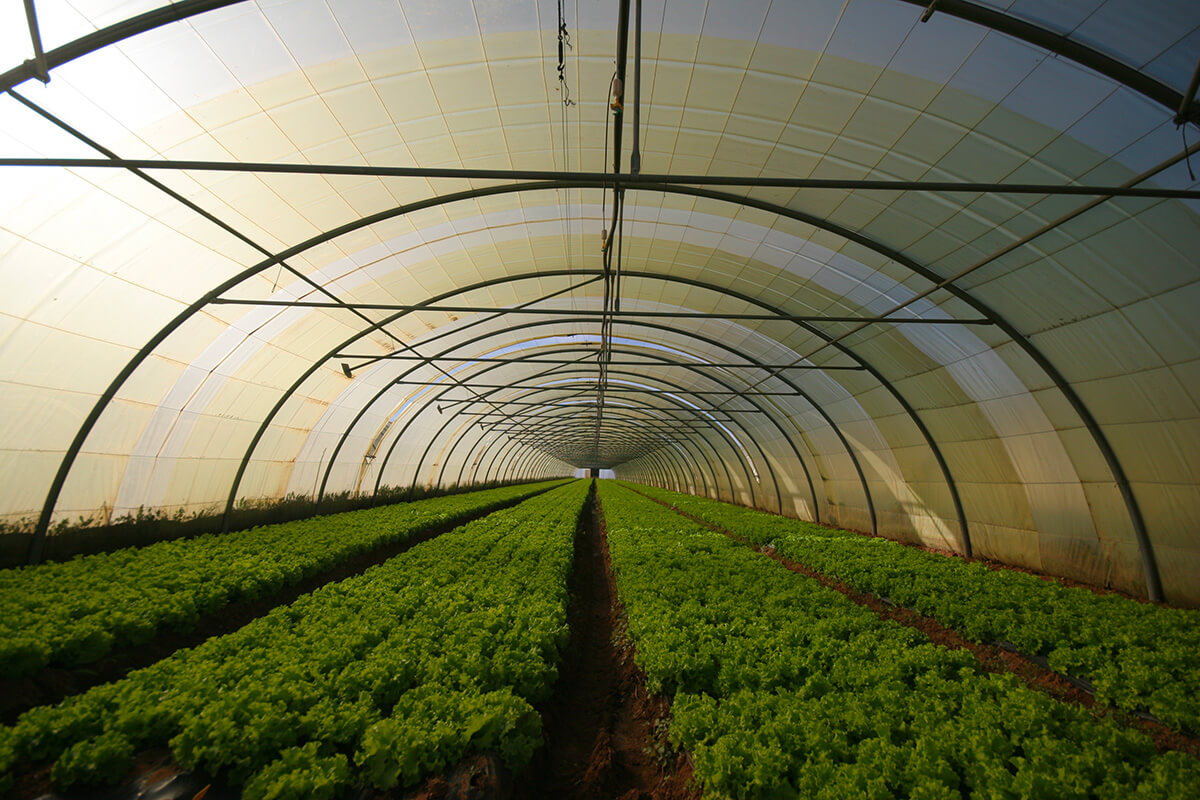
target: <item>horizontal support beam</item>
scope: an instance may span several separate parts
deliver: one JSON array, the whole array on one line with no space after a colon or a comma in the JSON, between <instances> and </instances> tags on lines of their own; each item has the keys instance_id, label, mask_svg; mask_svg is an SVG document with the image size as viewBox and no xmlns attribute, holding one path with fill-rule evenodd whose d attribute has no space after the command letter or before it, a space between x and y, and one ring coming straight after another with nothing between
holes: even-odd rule
<instances>
[{"instance_id":1,"label":"horizontal support beam","mask_svg":"<svg viewBox=\"0 0 1200 800\"><path fill-rule=\"evenodd\" d=\"M715 362L692 362L659 360L653 361L614 361L607 362L611 366L667 367L737 369L781 370L785 369L835 371L864 371L863 367L855 365L824 365L806 364L798 365L776 364L730 364ZM459 357L427 358L415 356L405 353L399 352L382 356L374 355L338 354L334 358L343 359L411 360L426 362L446 362L458 364L489 363L498 363L568 365L581 364L579 360L523 358L505 358L497 357L465 358Z\"/></svg>"},{"instance_id":2,"label":"horizontal support beam","mask_svg":"<svg viewBox=\"0 0 1200 800\"><path fill-rule=\"evenodd\" d=\"M717 186L881 191L921 191L978 194L1026 194L1200 199L1200 190L1190 190L1141 187L985 183L949 181L866 180L670 174L585 172L573 171L470 169L384 166L143 159L30 158L0 158L0 167L118 168L123 169L203 171L416 178L529 181L593 181L613 188L636 188L641 185L670 184L689 186Z\"/></svg>"},{"instance_id":3,"label":"horizontal support beam","mask_svg":"<svg viewBox=\"0 0 1200 800\"><path fill-rule=\"evenodd\" d=\"M595 429L590 418L572 417L572 424L557 424L551 421L547 421L529 426L513 423L481 423L481 427L489 431L506 433L511 432L550 431L569 432ZM619 433L630 432L699 432L711 430L713 426L643 424L638 421L625 419L615 425L607 415L602 422L602 428L610 428ZM561 419L556 417L544 418L544 420Z\"/></svg>"},{"instance_id":4,"label":"horizontal support beam","mask_svg":"<svg viewBox=\"0 0 1200 800\"><path fill-rule=\"evenodd\" d=\"M42 43L35 7L34 0L24 0L24 4L34 57L32 67L34 76L43 83L48 83L50 79L48 66Z\"/></svg>"},{"instance_id":5,"label":"horizontal support beam","mask_svg":"<svg viewBox=\"0 0 1200 800\"><path fill-rule=\"evenodd\" d=\"M463 411L461 416L478 416L482 417L495 416L500 418L495 422L501 422L508 419L525 417L542 420L566 418L565 415L555 416L547 416L540 412L507 412L503 413L494 411ZM669 407L616 405L612 408L617 411L631 413L650 412L666 412L680 410ZM587 403L577 403L565 404L552 402L535 404L549 407L576 410L589 408L594 405L594 400ZM672 422L673 418L651 416L644 418L650 421ZM641 417L627 417L631 419L644 419ZM482 424L495 424L486 422Z\"/></svg>"},{"instance_id":6,"label":"horizontal support beam","mask_svg":"<svg viewBox=\"0 0 1200 800\"><path fill-rule=\"evenodd\" d=\"M643 445L647 443L664 444L671 444L677 441L664 435L618 435L602 432L599 437L599 444L602 449L623 449L638 450L637 445ZM590 444L596 440L593 431L578 431L576 432L548 432L544 435L528 434L518 437L509 437L519 442L526 444L572 444L584 442Z\"/></svg>"},{"instance_id":7,"label":"horizontal support beam","mask_svg":"<svg viewBox=\"0 0 1200 800\"><path fill-rule=\"evenodd\" d=\"M682 418L652 416L640 417L630 416L628 412L639 413L646 411L647 407L632 408L622 405L608 405L605 410L613 413L612 421L639 425L643 424L656 425L665 430L709 430L715 422L734 422L734 420L717 419L709 421L698 427L688 420L694 419L694 415ZM552 422L558 420L579 420L581 415L576 414L550 415L540 412L517 412L502 414L495 412L466 412L461 412L462 416L496 417L494 421L482 420L479 425L493 431L498 429L494 426L506 424L508 420L525 419L541 422ZM577 411L581 406L551 406ZM669 409L655 407L654 410L665 411ZM605 420L606 424L610 419L606 416ZM587 409L593 406L582 406Z\"/></svg>"},{"instance_id":8,"label":"horizontal support beam","mask_svg":"<svg viewBox=\"0 0 1200 800\"><path fill-rule=\"evenodd\" d=\"M466 383L454 384L443 382L396 380L393 385L428 386L447 388L486 389L544 390L561 389L575 391L600 390L600 384L596 383L567 382L541 386L514 384L476 384ZM745 392L726 390L702 390L680 389L676 390L656 389L644 389L611 383L603 388L606 393L623 393L665 395L712 395L737 397L751 395L758 397L800 397L796 392ZM504 400L495 400L503 404Z\"/></svg>"},{"instance_id":9,"label":"horizontal support beam","mask_svg":"<svg viewBox=\"0 0 1200 800\"><path fill-rule=\"evenodd\" d=\"M901 0L924 9L920 18L923 23L934 13L946 14L984 26L1069 59L1133 89L1171 109L1180 108L1189 110L1187 118L1193 122L1200 121L1200 109L1182 103L1178 92L1151 75L1131 65L1123 63L1091 45L1023 19L1003 9L990 7L983 3L964 0Z\"/></svg>"},{"instance_id":10,"label":"horizontal support beam","mask_svg":"<svg viewBox=\"0 0 1200 800\"><path fill-rule=\"evenodd\" d=\"M701 413L707 415L741 413L765 413L756 409L700 408L684 410L678 408L647 406L635 407L618 405L617 408L668 413ZM554 408L581 410L596 407L595 399L577 403L562 403L512 400L492 400L496 406L512 406ZM437 404L439 409L456 405L477 403L482 401L471 398L450 400L439 400ZM713 417L714 421L732 423L734 420ZM499 413L491 410L491 412L476 412L484 415Z\"/></svg>"},{"instance_id":11,"label":"horizontal support beam","mask_svg":"<svg viewBox=\"0 0 1200 800\"><path fill-rule=\"evenodd\" d=\"M109 45L146 31L202 13L238 3L243 0L177 0L161 7L121 21L100 30L94 31L45 53L41 66L28 60L0 75L0 91L6 91L31 78L39 78L39 69L50 70Z\"/></svg>"},{"instance_id":12,"label":"horizontal support beam","mask_svg":"<svg viewBox=\"0 0 1200 800\"><path fill-rule=\"evenodd\" d=\"M399 311L409 312L480 313L500 315L527 315L618 319L623 317L634 318L706 319L727 320L752 320L802 322L825 322L954 325L992 325L991 320L976 318L962 320L913 317L879 317L816 315L788 315L765 313L674 312L658 311L609 311L581 309L562 309L474 306L418 305L379 303L348 303L321 301L260 300L236 298L218 298L211 302L216 305L243 305L247 306Z\"/></svg>"}]
</instances>

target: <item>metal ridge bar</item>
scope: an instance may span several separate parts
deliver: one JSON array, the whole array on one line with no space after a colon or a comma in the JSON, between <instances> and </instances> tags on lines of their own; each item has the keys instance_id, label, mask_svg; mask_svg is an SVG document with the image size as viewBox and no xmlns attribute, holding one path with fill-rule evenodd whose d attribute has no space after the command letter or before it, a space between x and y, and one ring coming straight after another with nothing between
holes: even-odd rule
<instances>
[{"instance_id":1,"label":"metal ridge bar","mask_svg":"<svg viewBox=\"0 0 1200 800\"><path fill-rule=\"evenodd\" d=\"M1091 46L1003 11L963 0L937 0L935 8L927 0L900 0L927 10L932 7L935 13L942 13L975 23L1026 42L1076 62L1136 91L1166 107L1173 112L1181 107L1182 97L1176 90L1137 68L1122 62ZM1200 120L1200 110L1193 105L1186 116L1193 122Z\"/></svg>"},{"instance_id":2,"label":"metal ridge bar","mask_svg":"<svg viewBox=\"0 0 1200 800\"><path fill-rule=\"evenodd\" d=\"M668 185L883 191L927 191L948 193L1065 195L1200 199L1200 190L1141 187L909 180L810 178L640 173L613 173L580 171L480 169L265 162L245 162L151 159L119 159L10 157L0 159L0 167L114 168L156 170L212 171L374 177L398 177L485 180L536 181L579 181L626 188Z\"/></svg>"},{"instance_id":3,"label":"metal ridge bar","mask_svg":"<svg viewBox=\"0 0 1200 800\"><path fill-rule=\"evenodd\" d=\"M179 0L124 20L79 38L45 53L46 69L50 70L109 45L164 25L213 10L236 4L245 0ZM28 61L0 75L0 91L6 91L32 78L37 78L36 66Z\"/></svg>"},{"instance_id":4,"label":"metal ridge bar","mask_svg":"<svg viewBox=\"0 0 1200 800\"><path fill-rule=\"evenodd\" d=\"M32 47L34 52L33 67L34 71L33 76L43 83L48 83L50 79L48 66L41 39L34 0L24 0L24 4Z\"/></svg>"},{"instance_id":5,"label":"metal ridge bar","mask_svg":"<svg viewBox=\"0 0 1200 800\"><path fill-rule=\"evenodd\" d=\"M598 385L581 378L568 383L539 386L516 384L476 384L462 383L457 386L444 382L397 380L392 385L429 386L445 388L489 389L516 389L521 390L530 389L543 390L566 389L574 390L581 389L594 389ZM771 396L788 397L799 397L795 392L762 392L750 391L746 392L709 390L699 391L688 389L673 390L645 389L620 385L615 385L605 390L614 392L651 394L728 395L740 397L752 395L759 397Z\"/></svg>"},{"instance_id":6,"label":"metal ridge bar","mask_svg":"<svg viewBox=\"0 0 1200 800\"><path fill-rule=\"evenodd\" d=\"M526 406L564 408L580 410L591 408L595 406L595 402L575 403L569 403L550 401L540 401L498 400L495 404L503 406ZM473 404L480 402L472 398L466 398L459 400L440 401L440 405L447 406L462 404ZM761 413L751 409L721 409L716 413ZM666 408L656 408L652 406L641 407L664 411L681 411L680 409ZM711 413L713 409L703 408L696 408L695 411L705 413ZM715 418L716 422L730 423L734 420Z\"/></svg>"},{"instance_id":7,"label":"metal ridge bar","mask_svg":"<svg viewBox=\"0 0 1200 800\"><path fill-rule=\"evenodd\" d=\"M218 298L212 302L217 305L231 305L308 308L336 308L352 310L380 310L455 313L482 313L582 317L609 317L744 320L803 322L873 323L971 325L993 325L992 321L984 318L958 319L945 319L914 317L910 318L809 315L798 315L763 313L671 312L622 310L610 311L583 309L563 309L453 305L428 305L340 302L230 298Z\"/></svg>"},{"instance_id":8,"label":"metal ridge bar","mask_svg":"<svg viewBox=\"0 0 1200 800\"><path fill-rule=\"evenodd\" d=\"M648 366L727 369L732 368L769 370L774 369L829 370L848 371L864 371L863 367L855 365L822 365L808 364L804 365L740 364L727 364L712 362L652 361L610 361L611 366ZM504 358L496 357L464 357L448 356L432 358L417 357L406 353L395 353L382 356L351 354L338 354L333 358L344 359L375 358L381 360L418 360L423 362L448 361L460 364L487 363L532 364L578 364L578 360Z\"/></svg>"},{"instance_id":9,"label":"metal ridge bar","mask_svg":"<svg viewBox=\"0 0 1200 800\"><path fill-rule=\"evenodd\" d=\"M1001 11L961 0L938 0L935 11L976 23L1070 59L1142 94L1174 112L1181 107L1183 95L1167 84L1086 44ZM170 23L238 3L245 0L178 0L80 37L45 54L46 69L53 69L104 47ZM28 61L0 75L0 92L37 76L35 65ZM925 10L931 5L927 0L902 0ZM1200 119L1200 111L1194 103L1187 116L1193 121Z\"/></svg>"}]
</instances>

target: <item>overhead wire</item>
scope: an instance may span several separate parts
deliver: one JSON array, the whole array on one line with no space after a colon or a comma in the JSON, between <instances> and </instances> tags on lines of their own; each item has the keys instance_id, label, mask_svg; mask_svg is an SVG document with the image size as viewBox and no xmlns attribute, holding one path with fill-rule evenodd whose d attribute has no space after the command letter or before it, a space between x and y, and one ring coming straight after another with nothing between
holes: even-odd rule
<instances>
[{"instance_id":1,"label":"overhead wire","mask_svg":"<svg viewBox=\"0 0 1200 800\"><path fill-rule=\"evenodd\" d=\"M570 166L567 109L575 105L575 101L571 99L568 82L565 75L565 56L567 50L574 50L565 17L564 0L558 0L557 63L557 78L560 97L560 137L562 142L563 162L563 169L570 172ZM567 270L572 269L571 241L571 224L572 210L570 189L564 189L565 197L564 212L565 258Z\"/></svg>"}]
</instances>

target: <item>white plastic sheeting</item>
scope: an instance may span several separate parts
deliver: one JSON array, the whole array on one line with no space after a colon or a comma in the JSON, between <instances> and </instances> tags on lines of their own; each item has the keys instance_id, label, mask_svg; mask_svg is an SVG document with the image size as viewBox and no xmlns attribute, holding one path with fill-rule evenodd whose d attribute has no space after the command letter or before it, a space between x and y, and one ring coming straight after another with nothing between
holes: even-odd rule
<instances>
[{"instance_id":1,"label":"white plastic sheeting","mask_svg":"<svg viewBox=\"0 0 1200 800\"><path fill-rule=\"evenodd\" d=\"M730 290L792 314L879 315L931 286L886 248L943 277L980 265L957 283L1031 342L1082 400L1125 471L1171 600L1200 603L1200 321L1200 218L1194 201L1112 199L999 256L995 254L1088 203L1083 197L834 190L732 189L869 237L882 252L805 222L728 202L650 191L629 191L624 236L625 269L678 279L625 278L623 309L741 314L763 309L719 291ZM616 3L568 3L570 106L564 124L556 80L556 3L527 1L260 0L203 14L123 40L53 70L51 83L23 82L16 92L123 158L602 171L606 166ZM977 25L894 0L644 3L643 172L1118 185L1175 157L1183 147L1170 110L1073 62ZM877 371L792 371L788 376L810 396L765 396L724 432L712 426L653 449L616 471L863 530L871 526L868 493L880 533L954 549L964 545L950 486L905 400L946 459L977 554L1140 592L1145 582L1128 506L1092 432L1045 370L996 326L876 325L812 356L814 365L867 365ZM240 238L134 175L120 170L3 167L0 185L0 514L36 518L71 440L105 388L146 342L200 296L271 255L381 210L487 184L483 181L154 170L151 175L240 234ZM108 404L70 471L54 519L149 508L196 510L222 505L256 429L292 384L328 351L372 357L414 348L455 358L493 356L522 341L551 352L567 337L594 343L597 321L424 312L409 314L345 347L367 324L345 309L206 305L157 346ZM612 194L588 188L501 194L398 215L299 251L226 292L229 298L324 301L312 283L348 302L409 305L486 281L522 276L448 297L446 304L506 307L566 288L595 272ZM433 387L388 385L415 363L385 358L345 378L337 358L321 363L272 417L239 485L240 498L317 493L329 467L327 492L511 476L540 462L528 443L481 429L478 417L437 413ZM987 3L1089 45L1183 92L1200 53L1200 23L1193 4ZM616 324L631 350L705 362L789 363L821 345L811 329L784 320L644 320L659 325ZM98 158L100 153L10 96L0 97L0 156ZM38 0L37 7L47 50L157 5L152 2ZM899 315L974 320L980 312L939 290ZM22 17L0 18L3 69L32 57ZM703 393L723 388L699 370L642 366L639 375ZM598 283L543 303L546 308L599 309ZM1183 162L1157 172L1143 186L1195 188ZM539 368L510 363L480 375L481 383L523 382ZM728 385L751 385L766 373L736 368L718 373ZM695 406L719 405L723 396L677 394ZM407 380L442 379L434 367L417 365ZM815 323L831 337L849 330L847 323ZM645 395L638 404L680 405L664 395ZM455 376L478 374L485 364L460 364ZM792 393L775 378L757 388ZM654 413L700 419L696 409Z\"/></svg>"}]
</instances>

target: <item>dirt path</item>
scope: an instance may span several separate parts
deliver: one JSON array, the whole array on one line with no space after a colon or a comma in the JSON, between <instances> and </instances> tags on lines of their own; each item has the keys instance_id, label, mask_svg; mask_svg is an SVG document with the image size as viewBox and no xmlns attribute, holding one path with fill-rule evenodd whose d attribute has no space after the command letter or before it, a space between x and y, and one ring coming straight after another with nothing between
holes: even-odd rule
<instances>
[{"instance_id":1,"label":"dirt path","mask_svg":"<svg viewBox=\"0 0 1200 800\"><path fill-rule=\"evenodd\" d=\"M662 738L670 708L664 699L650 697L644 688L644 677L633 662L633 650L623 632L622 612L616 599L601 508L594 496L589 501L591 509L576 538L574 571L571 584L572 600L567 613L572 635L560 672L557 690L543 714L546 748L538 754L525 780L519 781L515 796L521 800L596 800L612 798L623 800L682 800L700 797L698 792L687 787L692 773L685 757L667 754Z\"/></svg>"}]
</instances>

